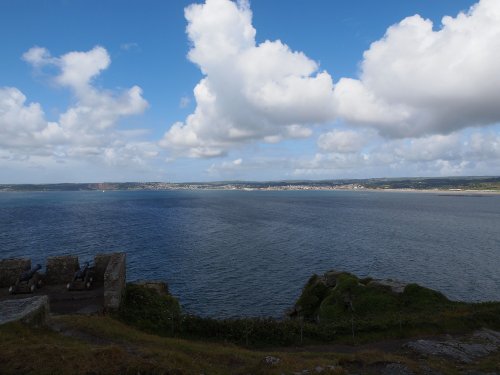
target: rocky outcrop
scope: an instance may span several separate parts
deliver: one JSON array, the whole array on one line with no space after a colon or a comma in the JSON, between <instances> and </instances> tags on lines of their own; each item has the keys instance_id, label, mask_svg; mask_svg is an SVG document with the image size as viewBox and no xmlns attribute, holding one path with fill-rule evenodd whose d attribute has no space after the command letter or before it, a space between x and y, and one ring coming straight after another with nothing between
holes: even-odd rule
<instances>
[{"instance_id":1,"label":"rocky outcrop","mask_svg":"<svg viewBox=\"0 0 500 375\"><path fill-rule=\"evenodd\" d=\"M439 341L433 340L418 340L409 342L405 346L418 354L426 357L435 356L445 357L465 364L473 363L482 357L484 357L500 349L500 332L486 329L475 332L472 336L464 338L451 338Z\"/></svg>"}]
</instances>

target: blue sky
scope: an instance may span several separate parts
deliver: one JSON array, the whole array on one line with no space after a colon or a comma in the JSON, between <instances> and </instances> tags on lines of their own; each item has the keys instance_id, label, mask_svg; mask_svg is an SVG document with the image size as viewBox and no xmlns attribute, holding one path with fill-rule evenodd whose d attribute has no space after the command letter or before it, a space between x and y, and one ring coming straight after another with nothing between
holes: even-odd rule
<instances>
[{"instance_id":1,"label":"blue sky","mask_svg":"<svg viewBox=\"0 0 500 375\"><path fill-rule=\"evenodd\" d=\"M228 0L188 1L20 1L0 2L0 32L3 50L0 65L0 183L108 181L195 181L242 179L250 180L402 176L493 175L500 174L500 80L497 67L500 63L500 4L494 0L391 1L257 0L236 3Z\"/></svg>"}]
</instances>

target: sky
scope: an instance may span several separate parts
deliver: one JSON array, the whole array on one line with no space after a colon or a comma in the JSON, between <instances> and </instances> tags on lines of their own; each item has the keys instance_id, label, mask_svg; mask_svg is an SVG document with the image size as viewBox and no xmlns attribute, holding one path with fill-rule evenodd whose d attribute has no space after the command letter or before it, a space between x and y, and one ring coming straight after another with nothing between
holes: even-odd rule
<instances>
[{"instance_id":1,"label":"sky","mask_svg":"<svg viewBox=\"0 0 500 375\"><path fill-rule=\"evenodd\" d=\"M189 181L333 179L387 177L500 175L500 0L387 0L379 3L369 0L208 0L204 1L172 0L1 0L0 5L0 183L110 182L139 181L185 182Z\"/></svg>"}]
</instances>

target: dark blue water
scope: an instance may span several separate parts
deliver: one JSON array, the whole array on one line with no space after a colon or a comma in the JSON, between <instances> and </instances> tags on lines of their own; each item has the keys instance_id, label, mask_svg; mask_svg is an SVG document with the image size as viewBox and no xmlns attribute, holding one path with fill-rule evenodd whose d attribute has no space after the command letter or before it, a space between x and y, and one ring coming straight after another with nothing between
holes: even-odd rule
<instances>
[{"instance_id":1,"label":"dark blue water","mask_svg":"<svg viewBox=\"0 0 500 375\"><path fill-rule=\"evenodd\" d=\"M27 256L43 264L45 257L70 253L79 255L81 261L88 260L97 252L125 251L128 255L128 280L149 278L166 280L187 311L206 316L281 316L286 308L293 304L310 275L331 269L346 270L361 276L398 279L418 283L441 291L452 299L472 301L500 300L500 196L444 196L435 194L337 191L267 192L225 191L168 191L164 192L105 192L0 193L0 258Z\"/></svg>"}]
</instances>

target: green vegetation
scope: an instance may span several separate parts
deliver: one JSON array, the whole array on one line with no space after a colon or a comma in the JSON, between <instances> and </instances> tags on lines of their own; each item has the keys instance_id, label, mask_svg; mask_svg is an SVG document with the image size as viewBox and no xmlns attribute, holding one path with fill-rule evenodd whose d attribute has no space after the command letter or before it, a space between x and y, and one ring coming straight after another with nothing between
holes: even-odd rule
<instances>
[{"instance_id":1,"label":"green vegetation","mask_svg":"<svg viewBox=\"0 0 500 375\"><path fill-rule=\"evenodd\" d=\"M332 331L336 332L335 341L345 341L349 336L356 341L363 342L371 340L415 336L413 335L448 333L462 333L483 327L494 329L500 329L500 302L482 303L469 303L450 301L443 294L416 284L408 284L396 293L387 285L367 279L361 280L349 273L330 272L321 277L315 275L309 280L297 302L293 316L310 322L314 321L325 331Z\"/></svg>"},{"instance_id":2,"label":"green vegetation","mask_svg":"<svg viewBox=\"0 0 500 375\"><path fill-rule=\"evenodd\" d=\"M123 306L117 315L118 319L144 331L168 337L208 340L216 342L228 342L249 347L260 347L344 343L362 343L379 340L445 333L465 333L481 328L500 329L500 303L468 303L451 301L439 292L413 284L407 285L401 293L395 293L389 287L368 279L361 280L352 274L333 272L322 277L315 275L310 278L296 304L290 319L279 320L267 318L214 319L182 314L175 298L141 286L127 284L126 295Z\"/></svg>"},{"instance_id":3,"label":"green vegetation","mask_svg":"<svg viewBox=\"0 0 500 375\"><path fill-rule=\"evenodd\" d=\"M61 316L53 318L50 324L62 333L55 332L49 327L35 328L16 323L0 326L0 375L21 374L156 374L273 374L290 373L307 369L311 372L317 366L327 367L338 364L338 355L319 353L279 353L247 350L228 344L168 338L145 333L109 317L90 316ZM280 357L279 363L275 365L266 364L264 358L269 355ZM344 374L343 369L339 368L331 371L326 370L323 374Z\"/></svg>"},{"instance_id":4,"label":"green vegetation","mask_svg":"<svg viewBox=\"0 0 500 375\"><path fill-rule=\"evenodd\" d=\"M127 284L125 292L124 302L119 312L120 319L128 324L138 327L146 331L167 335L173 335L179 323L181 312L180 306L177 300L172 296L166 293L160 293L155 289L133 284Z\"/></svg>"},{"instance_id":5,"label":"green vegetation","mask_svg":"<svg viewBox=\"0 0 500 375\"><path fill-rule=\"evenodd\" d=\"M220 320L200 317L193 315L181 314L177 300L170 295L158 293L155 289L150 289L143 286L128 284L123 305L116 317L125 323L136 327L144 331L170 337L178 337L194 339L202 339L223 342L229 342L250 347L261 346L291 345L304 343L304 337L308 341L326 342L334 339L335 335L334 331L324 331L316 324L302 322L290 320L279 320L268 318L249 318Z\"/></svg>"},{"instance_id":6,"label":"green vegetation","mask_svg":"<svg viewBox=\"0 0 500 375\"><path fill-rule=\"evenodd\" d=\"M388 363L397 363L417 373L423 373L421 357L406 350L387 350L388 339L442 333L465 333L481 327L500 329L500 303L469 304L451 301L439 293L412 283L396 293L388 286L369 279L360 279L348 273L329 272L323 276L313 276L306 285L295 307L294 318L280 321L271 319L244 319L222 320L208 319L182 314L177 300L170 295L144 286L128 284L122 309L113 316L56 316L51 318L46 327L35 327L14 323L0 326L0 374L255 374L284 374L301 373L306 370L313 374L319 366L324 374L380 374ZM444 374L458 374L478 371L487 372L496 371L500 362L500 352L496 352L468 364L458 363L452 359L441 357L430 357L425 363ZM341 355L337 349L347 347L338 343L350 343L352 348ZM276 364L266 362L267 355L280 359ZM289 346L302 345L300 349Z\"/></svg>"}]
</instances>

